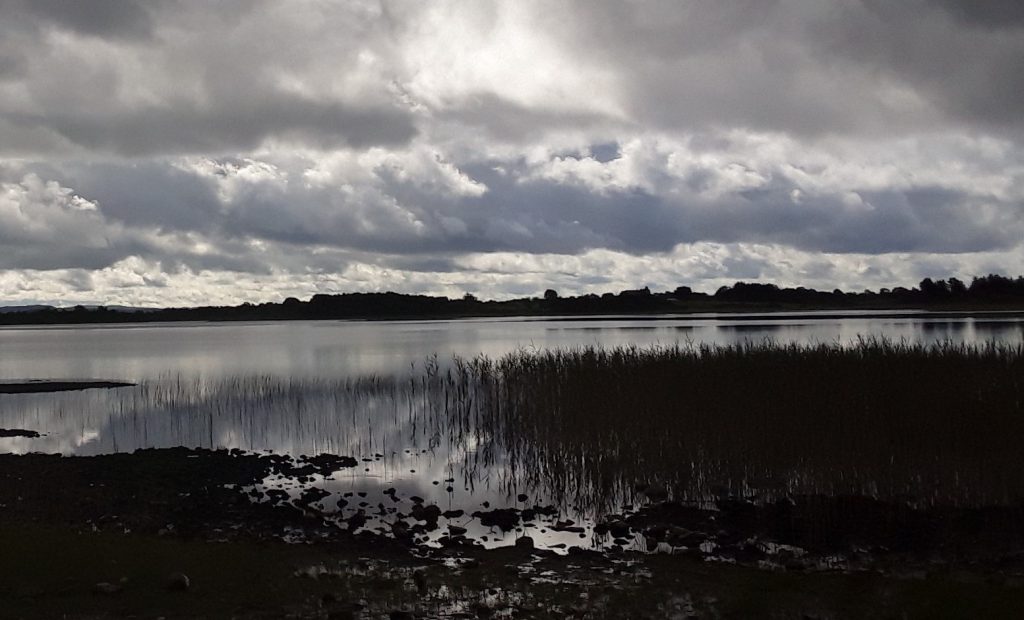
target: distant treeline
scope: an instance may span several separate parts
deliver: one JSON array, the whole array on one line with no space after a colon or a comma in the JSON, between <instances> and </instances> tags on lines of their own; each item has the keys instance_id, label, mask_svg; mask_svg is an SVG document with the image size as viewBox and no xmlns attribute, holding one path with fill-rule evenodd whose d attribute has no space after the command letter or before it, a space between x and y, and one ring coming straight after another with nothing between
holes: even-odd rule
<instances>
[{"instance_id":1,"label":"distant treeline","mask_svg":"<svg viewBox=\"0 0 1024 620\"><path fill-rule=\"evenodd\" d=\"M247 320L445 318L480 316L524 316L669 313L682 312L843 309L911 309L924 308L954 310L1024 309L1024 277L1011 278L998 275L974 277L969 285L955 278L935 280L926 277L916 288L883 288L878 291L846 292L836 289L830 292L804 288L783 288L773 284L738 282L732 286L723 286L713 294L697 292L685 285L668 292L653 292L646 288L611 293L563 297L550 288L542 296L499 301L483 301L470 294L457 299L431 296L384 293L317 294L307 301L289 298L280 303L242 304L237 306L151 309L135 309L77 306L70 308L36 306L0 312L0 324L97 323L179 321L228 321Z\"/></svg>"}]
</instances>

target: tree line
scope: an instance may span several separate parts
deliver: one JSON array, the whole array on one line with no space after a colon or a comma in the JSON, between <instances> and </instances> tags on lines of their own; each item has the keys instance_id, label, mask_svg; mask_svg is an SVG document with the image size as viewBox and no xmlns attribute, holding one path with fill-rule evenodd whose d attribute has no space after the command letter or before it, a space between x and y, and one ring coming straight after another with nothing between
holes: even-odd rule
<instances>
[{"instance_id":1,"label":"tree line","mask_svg":"<svg viewBox=\"0 0 1024 620\"><path fill-rule=\"evenodd\" d=\"M653 292L647 287L597 295L562 296L551 288L540 296L505 300L481 300L469 293L460 298L393 293L362 293L316 294L306 301L291 297L279 302L186 308L134 309L77 306L68 308L36 306L17 311L0 312L0 324L113 323L128 322L335 319L451 318L477 316L541 316L749 310L838 309L1024 309L1024 277L1013 278L992 274L974 278L967 284L956 278L934 280L927 277L914 288L897 287L858 292L822 291L803 287L787 288L773 284L740 282L720 288L712 294L695 291L685 285L670 291Z\"/></svg>"}]
</instances>

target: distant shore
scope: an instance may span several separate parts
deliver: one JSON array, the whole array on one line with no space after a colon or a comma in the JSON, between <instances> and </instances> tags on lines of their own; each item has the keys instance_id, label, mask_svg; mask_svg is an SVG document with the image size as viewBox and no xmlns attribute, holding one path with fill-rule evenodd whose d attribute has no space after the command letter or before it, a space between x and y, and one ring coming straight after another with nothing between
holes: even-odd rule
<instances>
[{"instance_id":1,"label":"distant shore","mask_svg":"<svg viewBox=\"0 0 1024 620\"><path fill-rule=\"evenodd\" d=\"M783 320L798 321L829 319L870 319L874 318L905 319L927 318L931 320L974 318L987 319L1024 319L1024 303L1011 305L920 307L798 307L754 303L679 307L654 310L621 310L614 312L597 311L572 313L560 312L518 312L512 307L497 311L493 309L477 312L418 314L398 313L363 313L316 315L282 315L272 312L243 312L229 307L225 313L207 313L197 309L182 310L172 309L139 312L107 311L101 308L80 310L64 309L23 313L0 314L0 327L144 324L175 323L225 323L295 321L441 321L487 319L530 322L551 320L581 322L612 320L645 321L715 321L722 320L751 322Z\"/></svg>"},{"instance_id":2,"label":"distant shore","mask_svg":"<svg viewBox=\"0 0 1024 620\"><path fill-rule=\"evenodd\" d=\"M882 289L878 291L846 292L836 289L830 292L804 288L782 288L772 284L738 282L731 287L725 285L712 294L697 292L684 285L666 292L653 292L648 288L564 297L550 288L542 296L502 300L481 300L471 293L458 298L392 293L317 294L305 301L292 297L279 303L243 304L234 306L177 308L134 308L119 306L76 306L72 308L44 306L0 307L0 325L205 321L321 320L411 320L518 317L572 317L682 315L693 318L712 313L748 314L833 312L862 317L863 313L928 312L940 315L1002 313L1015 313L1024 316L1024 277L1013 278L991 275L977 278L967 285L957 280L923 280L917 288Z\"/></svg>"}]
</instances>

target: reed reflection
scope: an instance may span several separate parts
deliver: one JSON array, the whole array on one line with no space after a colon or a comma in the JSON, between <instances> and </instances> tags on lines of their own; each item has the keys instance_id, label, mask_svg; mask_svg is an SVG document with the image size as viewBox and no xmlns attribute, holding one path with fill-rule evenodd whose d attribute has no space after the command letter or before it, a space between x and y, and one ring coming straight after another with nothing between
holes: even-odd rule
<instances>
[{"instance_id":1,"label":"reed reflection","mask_svg":"<svg viewBox=\"0 0 1024 620\"><path fill-rule=\"evenodd\" d=\"M0 449L92 454L171 446L239 448L299 454L331 453L358 457L363 464L350 473L350 485L399 485L443 505L508 502L520 494L591 517L657 493L699 503L730 495L764 499L800 494L851 494L929 504L982 505L1014 503L1024 496L1024 472L1020 471L1018 438L1024 434L1024 348L1005 345L915 345L864 339L852 347L780 345L768 341L729 346L587 347L565 350L521 351L498 358L429 359L402 376L336 379L247 376L187 379L167 376L120 390L0 398L0 427L35 428L47 434L37 439L3 438Z\"/></svg>"}]
</instances>

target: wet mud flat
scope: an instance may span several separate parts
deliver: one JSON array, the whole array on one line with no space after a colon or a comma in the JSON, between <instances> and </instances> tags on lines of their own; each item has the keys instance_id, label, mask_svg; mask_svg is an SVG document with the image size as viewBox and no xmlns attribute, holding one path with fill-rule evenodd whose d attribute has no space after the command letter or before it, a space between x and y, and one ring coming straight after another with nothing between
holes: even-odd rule
<instances>
[{"instance_id":1,"label":"wet mud flat","mask_svg":"<svg viewBox=\"0 0 1024 620\"><path fill-rule=\"evenodd\" d=\"M10 429L0 428L0 438L12 438L16 437L32 439L34 438L38 438L42 435L37 431L25 429Z\"/></svg>"},{"instance_id":2,"label":"wet mud flat","mask_svg":"<svg viewBox=\"0 0 1024 620\"><path fill-rule=\"evenodd\" d=\"M656 496L622 514L605 515L595 526L604 549L537 550L524 536L513 546L489 550L449 529L441 546L417 545L417 536L360 522L358 511L342 518L323 509L332 500L313 481L357 465L355 458L324 455L309 458L210 450L164 449L103 456L0 455L0 617L308 617L312 618L553 617L853 617L876 616L941 617L1012 617L1024 607L1024 520L1021 507L931 508L852 497L797 497L763 503L724 497L708 506L689 506ZM427 529L440 526L436 509L407 497L393 502L386 488L380 497L364 497L367 508L394 505L390 518ZM537 507L467 509L467 518L487 520L495 530L520 528L524 518L538 520ZM305 483L303 491L271 499L257 484L271 476L284 476Z\"/></svg>"},{"instance_id":3,"label":"wet mud flat","mask_svg":"<svg viewBox=\"0 0 1024 620\"><path fill-rule=\"evenodd\" d=\"M26 380L0 380L0 394L48 393L53 392L75 391L91 389L109 389L135 386L134 383L120 381L98 380L60 380L38 379L28 379Z\"/></svg>"}]
</instances>

